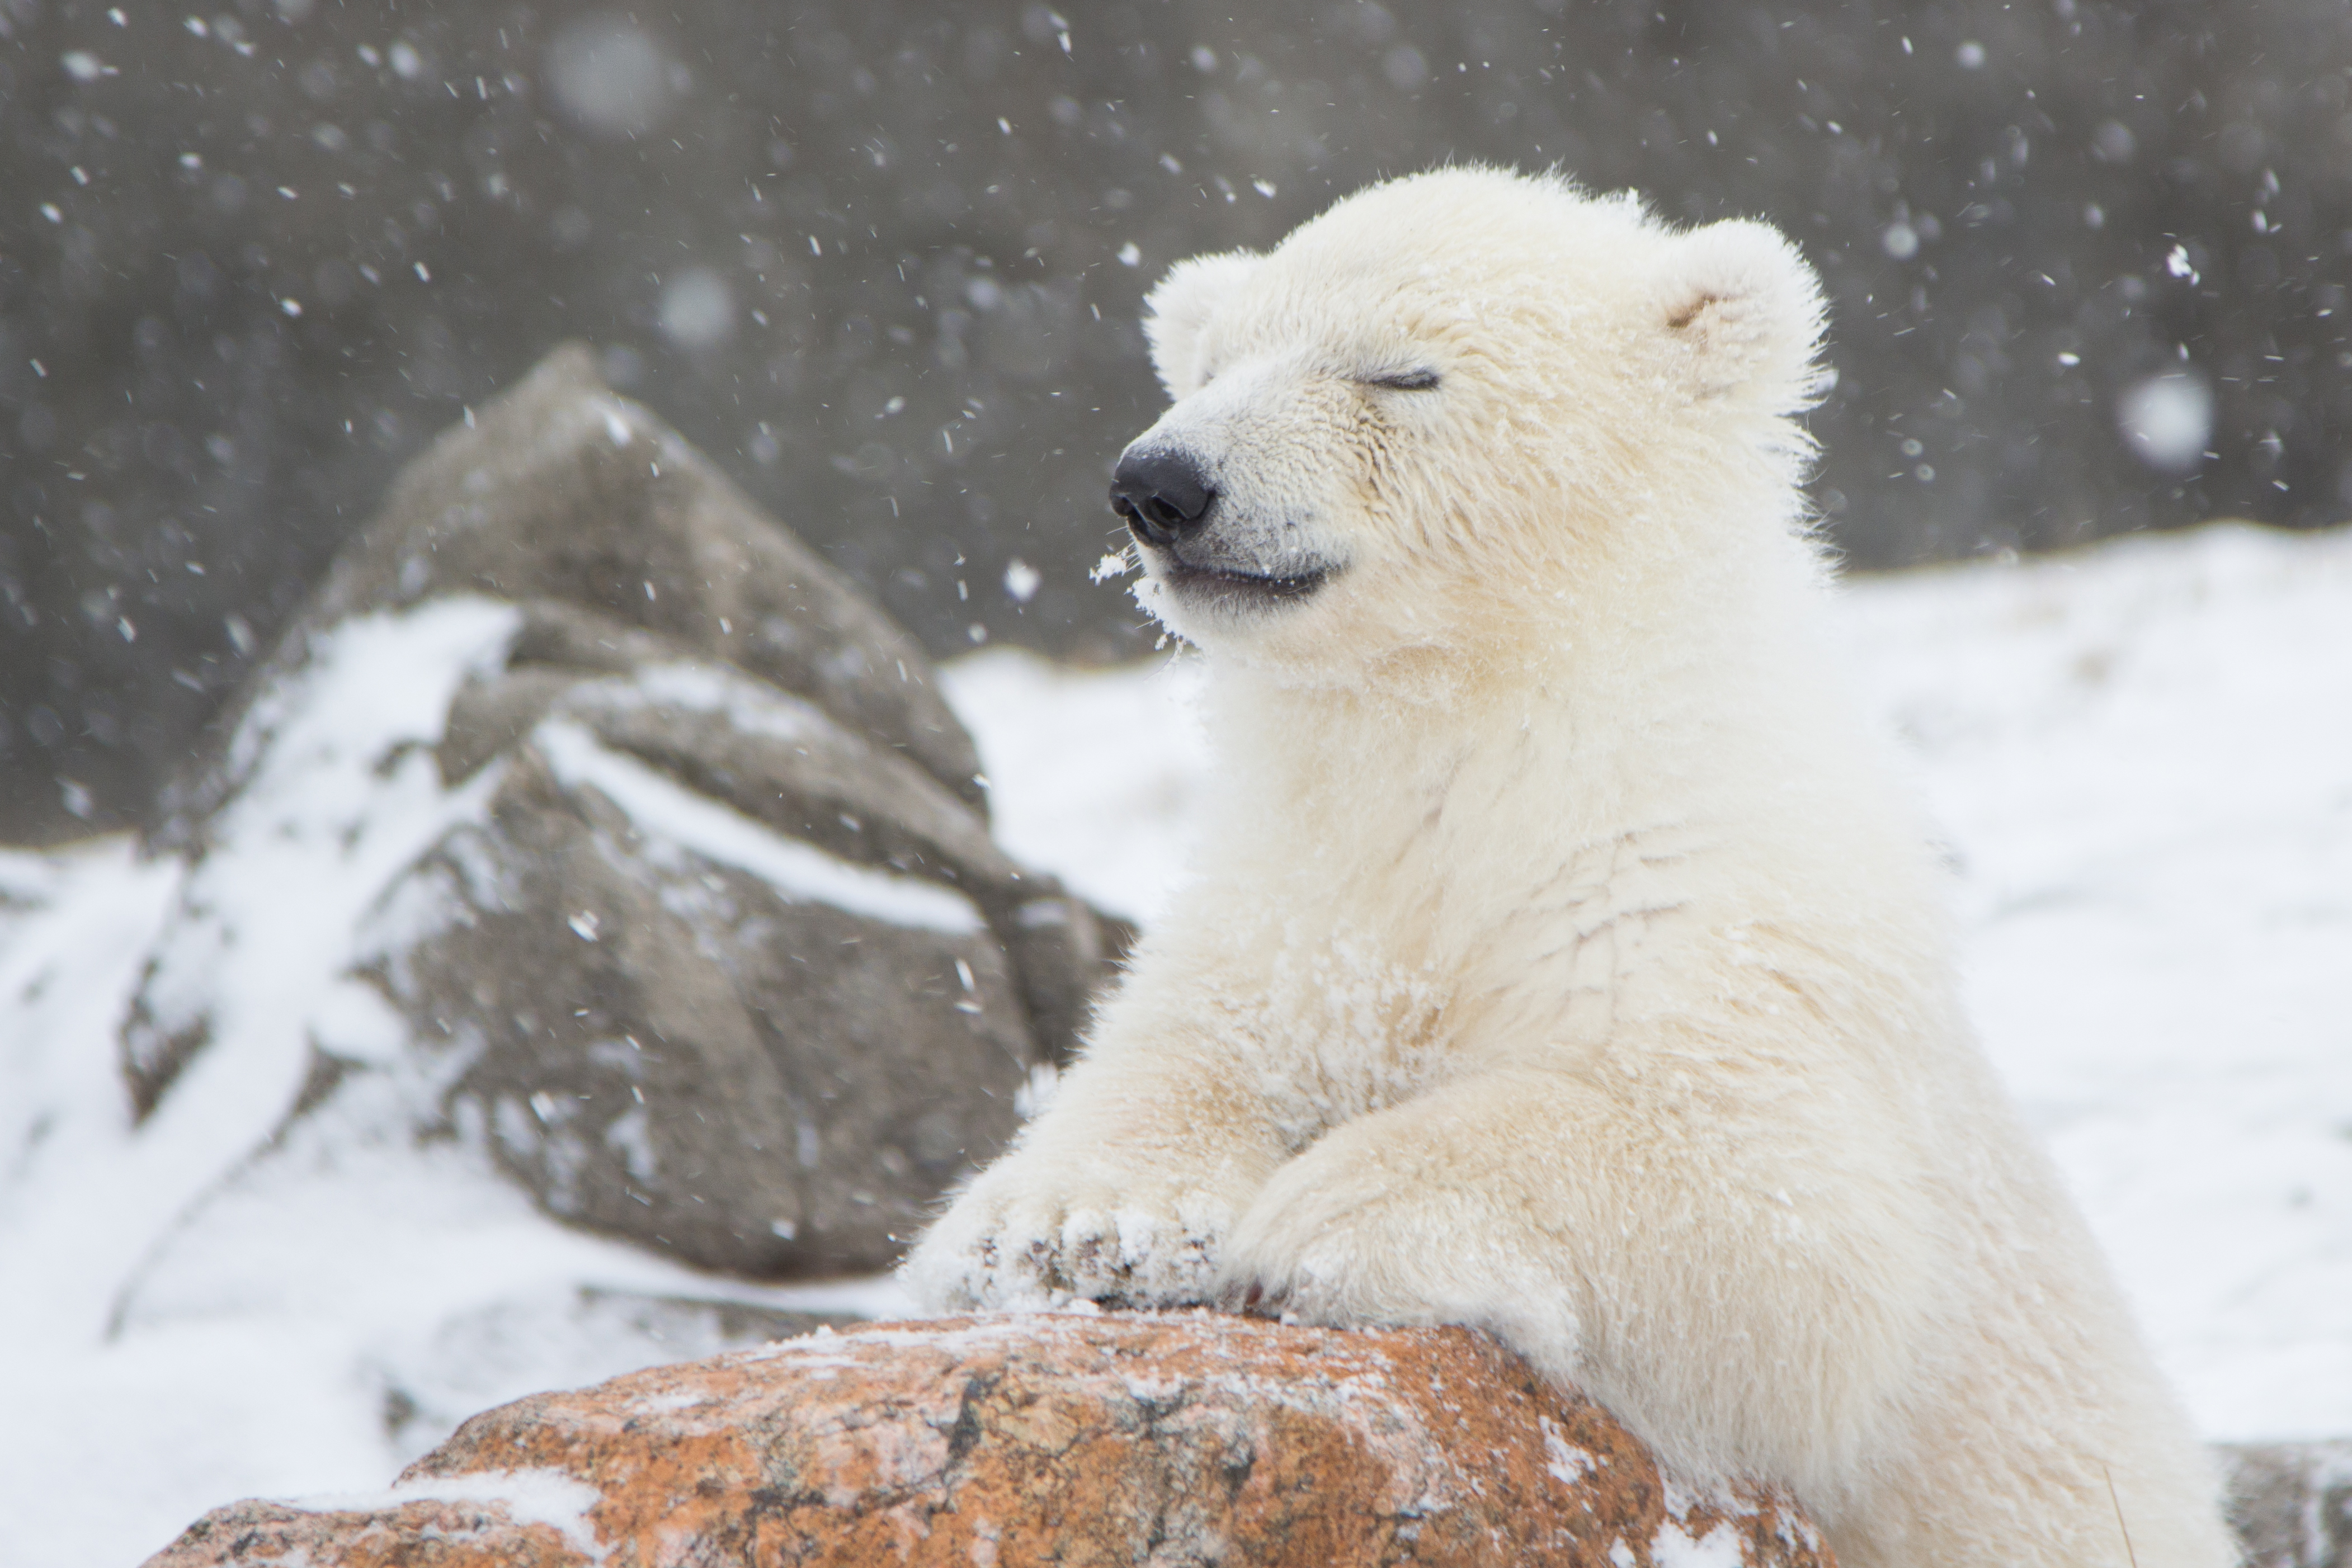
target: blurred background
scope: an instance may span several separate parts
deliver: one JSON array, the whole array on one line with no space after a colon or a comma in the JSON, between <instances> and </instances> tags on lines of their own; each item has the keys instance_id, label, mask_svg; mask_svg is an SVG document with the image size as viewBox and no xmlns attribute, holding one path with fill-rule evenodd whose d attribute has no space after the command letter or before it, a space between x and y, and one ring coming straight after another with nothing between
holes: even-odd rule
<instances>
[{"instance_id":1,"label":"blurred background","mask_svg":"<svg viewBox=\"0 0 2352 1568\"><path fill-rule=\"evenodd\" d=\"M656 409L941 655L999 641L1093 662L1140 652L1150 640L1125 595L1085 581L1111 531L1102 496L1108 462L1159 403L1136 323L1142 294L1171 261L1199 251L1265 244L1363 182L1452 160L1559 168L1596 187L1633 186L1676 220L1760 214L1794 235L1829 283L1836 385L1812 423L1827 451L1813 497L1839 549L1861 570L2053 547L2230 515L2307 528L2352 512L2352 352L2342 326L2352 259L2352 13L2338 0L1993 0L1748 5L1547 0L1263 0L1242 12L1185 1L636 5L211 0L203 7L0 0L0 841L37 843L142 821L171 768L409 456L567 337L593 344L607 380Z\"/></svg>"}]
</instances>

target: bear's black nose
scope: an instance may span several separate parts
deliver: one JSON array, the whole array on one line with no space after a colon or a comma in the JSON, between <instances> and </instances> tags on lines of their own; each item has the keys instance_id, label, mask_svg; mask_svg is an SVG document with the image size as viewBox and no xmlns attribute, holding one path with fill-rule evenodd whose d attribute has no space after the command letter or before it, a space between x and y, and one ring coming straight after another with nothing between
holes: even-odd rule
<instances>
[{"instance_id":1,"label":"bear's black nose","mask_svg":"<svg viewBox=\"0 0 2352 1568\"><path fill-rule=\"evenodd\" d=\"M1197 462L1180 450L1160 449L1125 454L1115 469L1109 503L1141 542L1165 548L1200 526L1215 497Z\"/></svg>"}]
</instances>

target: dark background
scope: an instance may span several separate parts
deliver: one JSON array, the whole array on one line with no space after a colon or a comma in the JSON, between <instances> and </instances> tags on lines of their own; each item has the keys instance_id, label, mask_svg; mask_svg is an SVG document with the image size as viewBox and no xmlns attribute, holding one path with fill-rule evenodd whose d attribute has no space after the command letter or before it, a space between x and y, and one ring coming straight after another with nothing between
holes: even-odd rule
<instances>
[{"instance_id":1,"label":"dark background","mask_svg":"<svg viewBox=\"0 0 2352 1568\"><path fill-rule=\"evenodd\" d=\"M2230 514L2307 528L2352 513L2352 353L2342 327L2352 260L2352 9L2338 0L1720 5L1511 0L1045 4L541 4L214 0L200 7L0 0L0 840L43 841L140 821L168 770L410 455L566 337L593 341L614 384L649 403L944 655L990 638L1096 659L1148 646L1126 596L1085 580L1112 532L1102 497L1108 461L1159 404L1135 324L1141 295L1171 260L1204 249L1265 245L1357 184L1454 159L1559 166L1596 187L1636 186L1675 219L1765 215L1796 236L1829 282L1837 385L1812 423L1828 448L1814 498L1850 563L1866 569L2026 549ZM2137 446L2125 431L2136 389L2161 376L2186 444ZM1025 604L1006 587L1014 559L1041 574Z\"/></svg>"}]
</instances>

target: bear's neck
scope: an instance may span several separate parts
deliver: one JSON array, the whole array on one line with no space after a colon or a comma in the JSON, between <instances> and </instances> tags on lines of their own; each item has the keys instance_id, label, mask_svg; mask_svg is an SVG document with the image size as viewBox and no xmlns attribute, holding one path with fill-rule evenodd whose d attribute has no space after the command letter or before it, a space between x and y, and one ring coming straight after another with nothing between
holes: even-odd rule
<instances>
[{"instance_id":1,"label":"bear's neck","mask_svg":"<svg viewBox=\"0 0 2352 1568\"><path fill-rule=\"evenodd\" d=\"M1264 861L1308 856L1337 894L1357 877L1545 886L1616 844L1672 843L1674 854L1732 859L1804 833L1820 836L1828 853L1856 834L1882 845L1913 832L1872 740L1815 635L1826 612L1812 559L1794 538L1745 559L1655 560L1652 572L1612 573L1603 591L1536 584L1499 609L1488 635L1454 649L1419 649L1392 669L1367 668L1360 680L1293 683L1277 671L1212 658L1208 720L1219 763L1215 838L1234 854Z\"/></svg>"}]
</instances>

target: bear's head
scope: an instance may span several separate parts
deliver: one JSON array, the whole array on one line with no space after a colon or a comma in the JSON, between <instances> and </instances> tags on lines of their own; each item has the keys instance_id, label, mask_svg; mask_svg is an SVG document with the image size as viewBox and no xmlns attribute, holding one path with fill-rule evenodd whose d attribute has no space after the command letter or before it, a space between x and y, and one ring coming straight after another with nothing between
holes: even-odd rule
<instances>
[{"instance_id":1,"label":"bear's head","mask_svg":"<svg viewBox=\"0 0 2352 1568\"><path fill-rule=\"evenodd\" d=\"M1810 444L1792 418L1815 397L1822 308L1816 277L1790 244L1767 225L1737 220L1681 231L1651 217L1631 195L1591 197L1559 178L1454 168L1379 184L1345 199L1264 254L1234 252L1180 262L1152 293L1145 331L1172 406L1120 456L1111 498L1137 541L1149 576L1139 595L1169 627L1198 644L1319 665L1468 642L1636 555L1709 549L1708 529L1792 532Z\"/></svg>"}]
</instances>

